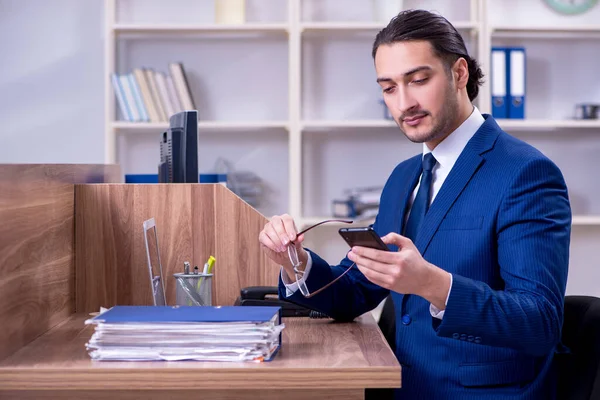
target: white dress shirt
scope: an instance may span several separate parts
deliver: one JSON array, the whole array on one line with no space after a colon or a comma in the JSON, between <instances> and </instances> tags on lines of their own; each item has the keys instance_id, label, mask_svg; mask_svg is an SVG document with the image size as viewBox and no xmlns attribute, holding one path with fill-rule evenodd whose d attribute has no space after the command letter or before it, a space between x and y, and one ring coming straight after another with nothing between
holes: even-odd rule
<instances>
[{"instance_id":1,"label":"white dress shirt","mask_svg":"<svg viewBox=\"0 0 600 400\"><path fill-rule=\"evenodd\" d=\"M423 145L423 156L428 153L431 152L437 161L432 171L431 205L454 165L468 142L485 121L479 110L474 106L471 115L453 132L449 135L431 151L424 142ZM298 288L297 282L289 282L282 268L281 275L282 280L286 287L286 296L291 296ZM444 314L444 310L440 310L430 303L430 313L434 318L442 319ZM312 265L312 259L309 252L303 280L307 279ZM418 191L420 184L420 178L418 183L415 188L410 199L410 209ZM449 298L452 285L452 274L450 274L451 281L450 288L446 301L446 306ZM405 217L405 223L410 212L410 210Z\"/></svg>"}]
</instances>

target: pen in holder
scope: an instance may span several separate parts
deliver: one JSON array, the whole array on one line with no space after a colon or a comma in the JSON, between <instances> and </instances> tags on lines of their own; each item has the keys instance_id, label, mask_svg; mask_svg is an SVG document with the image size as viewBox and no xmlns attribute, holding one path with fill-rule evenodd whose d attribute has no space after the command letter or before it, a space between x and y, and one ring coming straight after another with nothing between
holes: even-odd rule
<instances>
[{"instance_id":1,"label":"pen in holder","mask_svg":"<svg viewBox=\"0 0 600 400\"><path fill-rule=\"evenodd\" d=\"M184 273L175 273L174 276L176 279L176 304L184 306L212 306L212 280L213 274L209 273L188 274Z\"/></svg>"}]
</instances>

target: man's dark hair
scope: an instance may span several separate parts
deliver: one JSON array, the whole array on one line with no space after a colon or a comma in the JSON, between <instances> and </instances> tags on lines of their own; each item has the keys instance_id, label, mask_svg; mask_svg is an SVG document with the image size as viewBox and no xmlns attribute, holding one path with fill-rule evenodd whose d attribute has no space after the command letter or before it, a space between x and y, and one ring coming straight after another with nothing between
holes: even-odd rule
<instances>
[{"instance_id":1,"label":"man's dark hair","mask_svg":"<svg viewBox=\"0 0 600 400\"><path fill-rule=\"evenodd\" d=\"M469 98L472 102L477 96L484 76L477 61L469 56L463 38L452 24L442 16L423 10L408 10L402 12L392 19L388 25L377 34L373 46L372 55L374 59L379 46L404 41L428 41L431 45L436 56L442 60L448 73L457 60L461 57L465 59L468 65L469 79L466 87Z\"/></svg>"}]
</instances>

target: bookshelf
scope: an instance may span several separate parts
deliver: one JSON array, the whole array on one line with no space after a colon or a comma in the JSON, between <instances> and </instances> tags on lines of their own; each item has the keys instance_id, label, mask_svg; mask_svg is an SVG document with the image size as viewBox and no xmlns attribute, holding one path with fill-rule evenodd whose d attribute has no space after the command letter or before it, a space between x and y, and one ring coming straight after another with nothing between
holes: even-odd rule
<instances>
[{"instance_id":1,"label":"bookshelf","mask_svg":"<svg viewBox=\"0 0 600 400\"><path fill-rule=\"evenodd\" d=\"M219 25L207 18L201 8L214 0L176 0L172 4L178 12L191 3L200 19L188 13L180 19L174 18L175 10L162 18L164 3L153 1L151 7L138 0L105 0L106 125L105 146L106 161L124 163L124 173L154 173L155 153L154 139L168 124L133 123L116 120L115 97L108 77L110 73L153 62L149 55L160 54L164 65L184 54L186 68L198 82L202 78L205 82L192 87L200 114L199 135L211 154L221 152L246 160L244 166L255 169L269 183L272 198L259 210L266 215L290 213L302 227L329 218L331 200L343 197L343 191L352 187L382 185L396 164L420 151L420 146L406 140L392 121L384 120L370 52L374 36L386 23L374 20L372 10L372 0L247 0L248 22L240 25ZM526 120L497 120L503 129L537 147L555 161L563 171L572 196L573 220L573 260L590 265L593 253L589 237L600 239L600 185L589 165L600 150L600 120L574 120L570 118L575 102L600 102L600 85L597 78L597 63L585 61L594 54L600 54L600 5L580 16L559 16L541 2L474 0L403 0L404 8L422 8L439 11L461 31L469 50L481 63L486 79L475 103L482 112L490 113L489 56L491 47L498 45L523 45L526 49L528 62ZM346 248L331 241L338 233L333 225L306 238L310 246L336 261ZM119 18L136 7L153 8L154 18ZM226 83L227 73L245 83L241 89ZM237 103L244 105L230 114L226 112L232 100ZM226 88L211 86L213 79ZM577 76L570 75L574 64ZM127 12L120 10L125 1ZM371 220L356 222L369 225Z\"/></svg>"},{"instance_id":2,"label":"bookshelf","mask_svg":"<svg viewBox=\"0 0 600 400\"><path fill-rule=\"evenodd\" d=\"M178 24L167 24L163 25L159 24L154 25L150 24L113 24L114 33L162 34L165 33L179 34L196 33L243 32L261 32L284 33L288 31L288 24L267 24L251 23L240 25L236 25L226 24L222 25L216 24L196 25Z\"/></svg>"},{"instance_id":3,"label":"bookshelf","mask_svg":"<svg viewBox=\"0 0 600 400\"><path fill-rule=\"evenodd\" d=\"M258 129L288 129L288 121L234 121L230 122L226 121L198 121L198 128L200 131L205 130L232 130L247 129L251 130ZM112 128L116 130L127 132L128 131L150 131L154 132L168 128L168 123L137 123L121 121L112 122Z\"/></svg>"}]
</instances>

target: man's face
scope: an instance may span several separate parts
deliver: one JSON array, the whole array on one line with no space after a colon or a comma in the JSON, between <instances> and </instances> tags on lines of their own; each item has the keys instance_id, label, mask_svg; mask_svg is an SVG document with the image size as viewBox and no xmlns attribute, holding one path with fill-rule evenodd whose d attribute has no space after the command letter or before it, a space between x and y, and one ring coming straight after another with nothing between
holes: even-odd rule
<instances>
[{"instance_id":1,"label":"man's face","mask_svg":"<svg viewBox=\"0 0 600 400\"><path fill-rule=\"evenodd\" d=\"M435 55L430 43L426 41L406 41L379 46L375 59L375 65L377 76L377 80L382 89L385 102L397 124L410 141L417 143L430 142L439 142L448 135L459 112L458 96L453 79L446 71L442 60Z\"/></svg>"}]
</instances>

